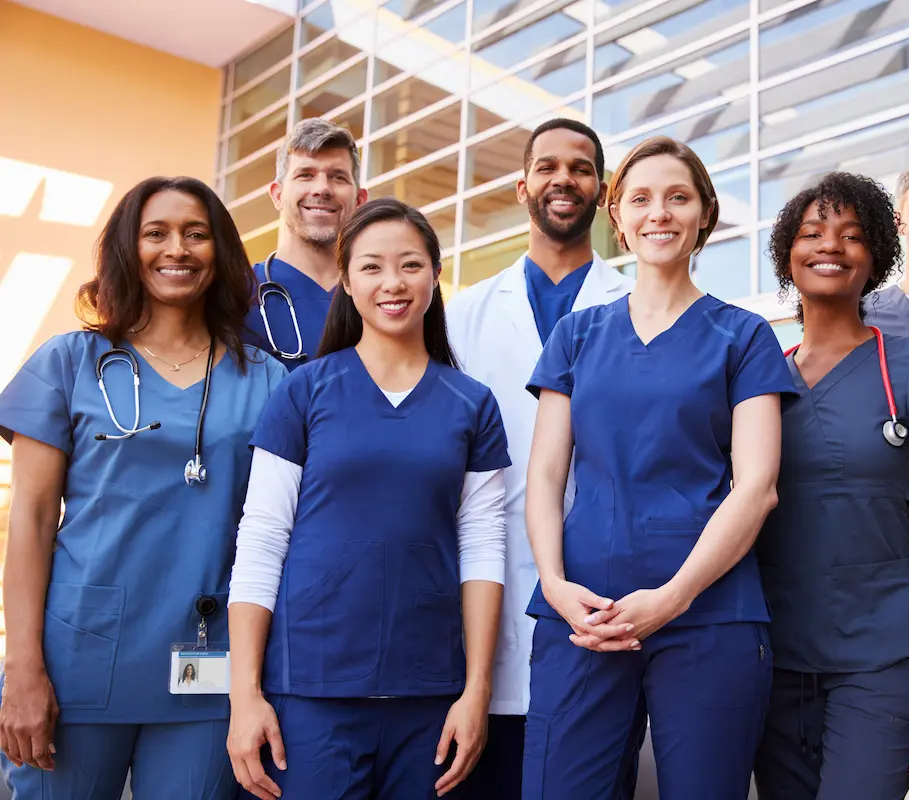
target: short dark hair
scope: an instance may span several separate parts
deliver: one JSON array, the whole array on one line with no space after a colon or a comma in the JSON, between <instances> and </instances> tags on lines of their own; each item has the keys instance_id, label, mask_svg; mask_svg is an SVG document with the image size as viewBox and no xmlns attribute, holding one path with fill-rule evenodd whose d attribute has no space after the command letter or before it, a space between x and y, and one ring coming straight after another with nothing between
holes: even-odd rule
<instances>
[{"instance_id":1,"label":"short dark hair","mask_svg":"<svg viewBox=\"0 0 909 800\"><path fill-rule=\"evenodd\" d=\"M441 247L436 233L424 215L419 211L394 198L381 198L367 202L358 208L344 224L339 232L336 251L340 283L349 285L349 269L353 242L371 225L387 221L402 221L412 226L421 236L435 270L441 270ZM350 296L339 286L336 290L329 309L323 335L318 352L319 357L354 346L361 340L363 329L362 319ZM430 305L424 317L424 342L430 357L443 364L458 368L448 337L443 302L439 285L434 289Z\"/></svg>"},{"instance_id":2,"label":"short dark hair","mask_svg":"<svg viewBox=\"0 0 909 800\"><path fill-rule=\"evenodd\" d=\"M87 329L101 334L116 346L140 319L144 308L144 291L140 276L138 245L142 211L151 197L163 191L174 191L196 197L206 209L214 243L215 261L214 280L205 293L205 321L211 335L225 344L241 369L245 370L247 358L241 336L245 329L245 321L255 289L255 278L237 229L228 211L213 190L194 177L158 177L147 178L128 191L118 203L106 224L95 246L95 277L80 287L77 297L77 313Z\"/></svg>"},{"instance_id":3,"label":"short dark hair","mask_svg":"<svg viewBox=\"0 0 909 800\"><path fill-rule=\"evenodd\" d=\"M594 146L595 152L595 168L599 181L604 180L605 172L605 160L602 145L596 132L591 128L582 122L567 118L557 118L544 122L534 129L527 141L524 152L524 171L526 176L529 172L533 157L533 149L535 141L540 135L548 131L562 129L570 130L583 135L590 139Z\"/></svg>"},{"instance_id":4,"label":"short dark hair","mask_svg":"<svg viewBox=\"0 0 909 800\"><path fill-rule=\"evenodd\" d=\"M817 202L820 218L824 219L831 208L835 214L848 207L854 209L864 232L866 243L872 257L872 273L862 291L862 297L879 288L900 264L902 259L898 228L890 195L879 183L865 176L842 172L833 172L822 178L817 184L800 192L783 207L773 226L767 252L780 285L780 298L785 299L794 287L791 273L790 256L792 247L806 211L812 203ZM796 316L799 323L804 321L801 300L797 302ZM864 306L860 303L859 314L864 319Z\"/></svg>"}]
</instances>

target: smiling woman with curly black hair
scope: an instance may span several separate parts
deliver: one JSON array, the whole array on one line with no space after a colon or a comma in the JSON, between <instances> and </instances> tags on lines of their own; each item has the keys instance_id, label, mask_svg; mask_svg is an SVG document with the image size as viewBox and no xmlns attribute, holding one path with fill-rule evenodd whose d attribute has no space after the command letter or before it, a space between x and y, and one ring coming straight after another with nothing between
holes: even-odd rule
<instances>
[{"instance_id":1,"label":"smiling woman with curly black hair","mask_svg":"<svg viewBox=\"0 0 909 800\"><path fill-rule=\"evenodd\" d=\"M894 431L886 388L892 387L895 415L905 423L909 415L909 339L884 335L863 323L862 297L884 283L900 262L899 234L889 195L874 180L836 172L790 200L776 221L771 238L771 254L784 294L795 288L800 298L798 314L804 328L804 341L786 358L800 398L784 409L778 507L768 517L756 544L766 598L772 610L773 688L755 773L760 800L888 800L904 796L909 788L909 579L909 456L905 428Z\"/></svg>"}]
</instances>

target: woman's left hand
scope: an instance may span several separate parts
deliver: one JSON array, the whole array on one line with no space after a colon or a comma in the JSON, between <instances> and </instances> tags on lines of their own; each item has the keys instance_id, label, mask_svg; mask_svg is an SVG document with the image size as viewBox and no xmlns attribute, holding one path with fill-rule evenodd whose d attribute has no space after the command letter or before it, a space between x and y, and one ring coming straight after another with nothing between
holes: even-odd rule
<instances>
[{"instance_id":1,"label":"woman's left hand","mask_svg":"<svg viewBox=\"0 0 909 800\"><path fill-rule=\"evenodd\" d=\"M473 770L486 743L489 701L489 697L476 692L465 691L461 698L452 705L448 713L437 749L435 764L442 765L446 759L453 741L457 743L456 754L452 765L439 779L435 785L437 796L441 797L459 785Z\"/></svg>"},{"instance_id":2,"label":"woman's left hand","mask_svg":"<svg viewBox=\"0 0 909 800\"><path fill-rule=\"evenodd\" d=\"M613 610L605 615L614 614L611 620L613 624L626 623L634 624L632 636L641 642L686 611L686 606L665 586L655 589L643 589L635 591L616 601ZM597 644L593 637L571 635L570 639L575 645L589 647ZM595 612L586 619L587 624L595 625L600 623L600 612Z\"/></svg>"}]
</instances>

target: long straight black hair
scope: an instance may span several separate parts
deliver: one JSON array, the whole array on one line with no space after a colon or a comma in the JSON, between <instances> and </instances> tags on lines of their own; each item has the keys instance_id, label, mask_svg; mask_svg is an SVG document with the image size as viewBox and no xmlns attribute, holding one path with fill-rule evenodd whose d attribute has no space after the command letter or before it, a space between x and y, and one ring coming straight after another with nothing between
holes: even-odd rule
<instances>
[{"instance_id":1,"label":"long straight black hair","mask_svg":"<svg viewBox=\"0 0 909 800\"><path fill-rule=\"evenodd\" d=\"M349 285L349 268L353 243L370 225L387 221L402 221L412 226L421 235L435 272L441 269L439 240L431 225L421 212L394 198L382 198L367 202L358 208L343 226L339 233L336 252L341 284L332 299L318 353L319 357L354 346L360 341L363 331L362 319L351 298L344 290L343 285ZM424 316L424 342L430 358L445 365L458 368L448 337L444 308L440 287L434 289L430 305Z\"/></svg>"}]
</instances>

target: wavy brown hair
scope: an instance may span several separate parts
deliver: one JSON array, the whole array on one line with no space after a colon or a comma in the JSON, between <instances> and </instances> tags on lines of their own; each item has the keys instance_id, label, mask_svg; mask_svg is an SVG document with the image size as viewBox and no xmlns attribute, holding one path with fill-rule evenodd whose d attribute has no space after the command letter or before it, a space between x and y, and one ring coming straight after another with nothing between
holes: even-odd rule
<instances>
[{"instance_id":1,"label":"wavy brown hair","mask_svg":"<svg viewBox=\"0 0 909 800\"><path fill-rule=\"evenodd\" d=\"M95 277L80 287L77 297L76 310L86 329L101 334L115 345L123 340L127 332L140 321L144 308L145 294L140 278L138 244L142 212L149 198L162 191L177 191L197 198L207 211L214 244L215 260L214 280L205 293L205 321L211 335L225 344L241 369L245 371L247 358L241 337L255 290L255 278L237 229L228 211L213 190L199 180L188 177L152 177L141 182L126 193L114 209L95 246Z\"/></svg>"}]
</instances>

